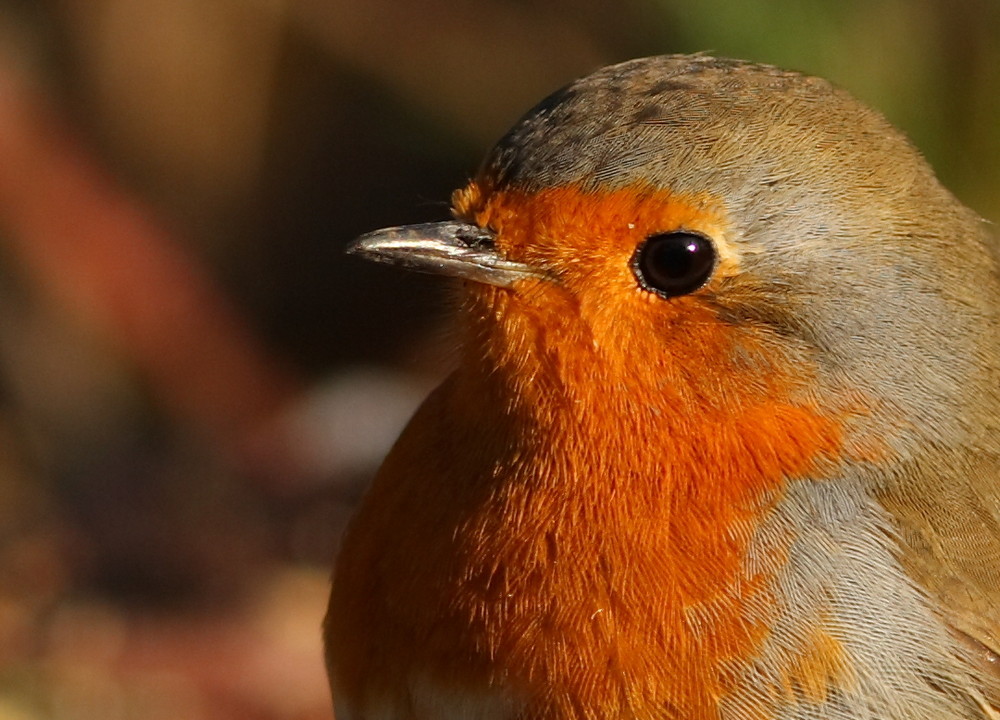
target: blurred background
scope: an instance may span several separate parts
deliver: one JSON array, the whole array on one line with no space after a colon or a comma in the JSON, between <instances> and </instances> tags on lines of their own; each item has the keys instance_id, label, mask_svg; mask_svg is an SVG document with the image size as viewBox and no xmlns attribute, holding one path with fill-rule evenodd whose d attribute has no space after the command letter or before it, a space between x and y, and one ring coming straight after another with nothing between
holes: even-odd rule
<instances>
[{"instance_id":1,"label":"blurred background","mask_svg":"<svg viewBox=\"0 0 1000 720\"><path fill-rule=\"evenodd\" d=\"M482 154L522 112L556 87L605 63L653 53L703 51L770 62L829 77L887 113L923 149L947 185L988 219L1000 219L1000 7L996 0L641 0L272 0L1 0L0 5L0 720L330 719L319 637L331 562L346 518L381 457L418 400L446 371L438 341L445 318L441 283L348 259L341 252L351 237L381 226L446 218L448 194L473 172Z\"/></svg>"}]
</instances>

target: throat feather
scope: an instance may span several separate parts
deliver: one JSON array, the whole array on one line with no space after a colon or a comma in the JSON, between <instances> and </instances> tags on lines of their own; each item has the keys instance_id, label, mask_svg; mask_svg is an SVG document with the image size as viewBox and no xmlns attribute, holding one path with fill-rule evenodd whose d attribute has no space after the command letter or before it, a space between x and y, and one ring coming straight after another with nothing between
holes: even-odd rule
<instances>
[{"instance_id":1,"label":"throat feather","mask_svg":"<svg viewBox=\"0 0 1000 720\"><path fill-rule=\"evenodd\" d=\"M477 390L483 407L501 408L506 417L478 418L477 426L512 429L489 472L489 488L468 511L455 538L459 567L455 611L471 645L493 662L483 663L492 683L512 685L547 709L536 717L576 717L565 703L604 708L608 715L655 716L654 709L676 705L690 718L715 717L718 701L731 691L732 667L751 661L766 638L773 608L769 582L784 563L785 546L775 540L766 560L749 569L747 554L757 530L792 479L825 474L842 450L840 421L803 402L795 402L777 373L762 383L727 389L727 403L710 402L689 377L634 377L618 386L604 386L592 360L585 369L556 356L539 356L537 342L525 340L532 348L501 360L492 373L474 372L474 378L490 377L491 387ZM662 395L657 403L636 395L655 386ZM505 373L505 362L516 363L516 380ZM501 347L518 347L508 336ZM620 368L611 368L607 375L620 377Z\"/></svg>"}]
</instances>

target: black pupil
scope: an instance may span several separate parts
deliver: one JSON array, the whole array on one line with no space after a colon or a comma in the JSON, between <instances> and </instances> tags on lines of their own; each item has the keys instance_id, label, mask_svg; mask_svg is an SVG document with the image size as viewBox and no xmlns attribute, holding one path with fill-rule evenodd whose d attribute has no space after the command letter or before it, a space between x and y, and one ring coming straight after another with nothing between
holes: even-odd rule
<instances>
[{"instance_id":1,"label":"black pupil","mask_svg":"<svg viewBox=\"0 0 1000 720\"><path fill-rule=\"evenodd\" d=\"M690 293L704 285L712 273L715 263L714 247L709 239L697 233L678 231L676 232L650 235L638 249L633 262L633 269L641 285L646 289L666 297L672 297Z\"/></svg>"}]
</instances>

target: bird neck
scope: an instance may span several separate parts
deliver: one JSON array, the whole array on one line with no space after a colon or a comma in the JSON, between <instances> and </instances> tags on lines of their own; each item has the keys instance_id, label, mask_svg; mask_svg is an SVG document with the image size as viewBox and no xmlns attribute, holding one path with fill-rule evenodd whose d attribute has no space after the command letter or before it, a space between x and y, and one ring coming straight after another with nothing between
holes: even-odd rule
<instances>
[{"instance_id":1,"label":"bird neck","mask_svg":"<svg viewBox=\"0 0 1000 720\"><path fill-rule=\"evenodd\" d=\"M789 478L819 474L841 454L843 413L804 395L803 388L815 387L807 361L789 357L754 333L720 323L712 314L697 306L683 309L684 323L658 332L634 331L632 323L584 321L585 309L574 307L558 289L542 283L535 292L548 294L529 303L501 290L477 291L465 317L465 350L455 378L454 416L470 413L466 425L507 432L506 444L539 466L556 465L560 482L590 477L600 485L623 473L666 494L683 493L692 486L723 486L762 497Z\"/></svg>"}]
</instances>

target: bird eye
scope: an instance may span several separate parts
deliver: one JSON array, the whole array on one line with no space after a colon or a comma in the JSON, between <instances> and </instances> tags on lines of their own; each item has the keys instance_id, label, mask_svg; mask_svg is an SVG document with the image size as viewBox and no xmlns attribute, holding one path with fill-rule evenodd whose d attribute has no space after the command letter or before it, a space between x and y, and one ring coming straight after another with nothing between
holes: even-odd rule
<instances>
[{"instance_id":1,"label":"bird eye","mask_svg":"<svg viewBox=\"0 0 1000 720\"><path fill-rule=\"evenodd\" d=\"M700 234L688 231L651 234L637 249L632 258L632 269L642 287L663 297L673 297L693 292L706 283L715 267L716 254L711 240Z\"/></svg>"}]
</instances>

